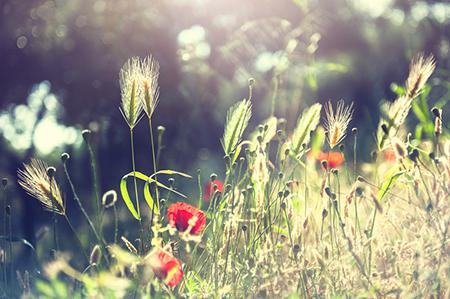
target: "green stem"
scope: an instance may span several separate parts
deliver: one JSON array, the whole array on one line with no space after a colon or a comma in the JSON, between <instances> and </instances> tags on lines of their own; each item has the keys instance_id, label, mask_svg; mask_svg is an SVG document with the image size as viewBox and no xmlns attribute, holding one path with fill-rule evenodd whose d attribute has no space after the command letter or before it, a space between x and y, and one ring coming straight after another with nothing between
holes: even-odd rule
<instances>
[{"instance_id":1,"label":"green stem","mask_svg":"<svg viewBox=\"0 0 450 299\"><path fill-rule=\"evenodd\" d=\"M118 218L117 209L115 205L115 203L113 207L114 219L114 244L118 243L117 242L118 232Z\"/></svg>"},{"instance_id":2,"label":"green stem","mask_svg":"<svg viewBox=\"0 0 450 299\"><path fill-rule=\"evenodd\" d=\"M10 284L10 288L12 289L13 279L14 268L12 252L12 217L11 215L12 211L11 206L9 206L10 214L8 214L8 218L9 242L9 250L10 268L10 277L9 281L11 285ZM12 290L11 289L11 294L12 294Z\"/></svg>"},{"instance_id":3,"label":"green stem","mask_svg":"<svg viewBox=\"0 0 450 299\"><path fill-rule=\"evenodd\" d=\"M7 235L8 233L7 224L8 226L7 218L8 220L6 211L7 203L6 186L3 188L2 197L4 204L3 203L4 222L4 227L3 225L4 230L4 234ZM3 271L4 287L7 291L8 288L7 285L8 281L7 278L6 255L6 251L5 249L4 253L2 265L3 267ZM6 248L6 241L3 241L2 244L3 244L2 248Z\"/></svg>"},{"instance_id":4,"label":"green stem","mask_svg":"<svg viewBox=\"0 0 450 299\"><path fill-rule=\"evenodd\" d=\"M100 236L97 231L93 223L83 205L77 193L74 185L72 181L69 173L67 167L66 162L63 162L63 166L64 172L68 181L69 185L74 196L74 199L78 205L82 213L99 244L100 245L102 245L102 250L107 261L109 265L109 263L106 252L106 245L104 241Z\"/></svg>"},{"instance_id":5,"label":"green stem","mask_svg":"<svg viewBox=\"0 0 450 299\"><path fill-rule=\"evenodd\" d=\"M155 175L154 178L155 182L154 187L155 185L156 205L159 211L160 210L160 206L159 193L157 182L157 177L156 173L157 171L157 160L155 154L155 149L153 132L152 127L151 117L150 115L148 119L149 121L150 138L152 153L153 171ZM154 218L154 209L152 206L150 226L153 226ZM162 137L159 137L158 142L159 144L158 149L158 153L157 155L159 160L160 150L160 138Z\"/></svg>"},{"instance_id":6,"label":"green stem","mask_svg":"<svg viewBox=\"0 0 450 299\"><path fill-rule=\"evenodd\" d=\"M139 218L140 229L141 245L141 252L143 252L143 248L144 244L143 239L143 228L140 210L140 206L139 199L137 184L136 174L135 157L134 143L133 132L133 128L130 128L130 133L131 153L132 164L133 174L134 187L135 193L135 197L137 213Z\"/></svg>"},{"instance_id":7,"label":"green stem","mask_svg":"<svg viewBox=\"0 0 450 299\"><path fill-rule=\"evenodd\" d=\"M84 248L80 239L76 231L66 214L63 215L68 224L70 228L74 234L78 244L87 262L89 262L89 258L84 250Z\"/></svg>"},{"instance_id":8,"label":"green stem","mask_svg":"<svg viewBox=\"0 0 450 299\"><path fill-rule=\"evenodd\" d=\"M374 207L374 212L373 214L371 226L369 234L369 241L370 239L369 248L368 266L368 274L370 277L371 269L372 249L372 240L371 240L373 233L375 222L377 211L376 207L375 209Z\"/></svg>"},{"instance_id":9,"label":"green stem","mask_svg":"<svg viewBox=\"0 0 450 299\"><path fill-rule=\"evenodd\" d=\"M96 212L96 216L97 228L100 232L100 235L102 235L101 223L100 214L100 195L98 178L96 166L96 162L95 155L89 140L85 140L87 145L90 158L91 169L93 178L94 188L95 198L96 202L93 202L93 205Z\"/></svg>"},{"instance_id":10,"label":"green stem","mask_svg":"<svg viewBox=\"0 0 450 299\"><path fill-rule=\"evenodd\" d=\"M279 78L277 74L274 79L274 89L271 102L271 111L270 116L274 116L275 108L275 103L278 92L279 84Z\"/></svg>"}]
</instances>

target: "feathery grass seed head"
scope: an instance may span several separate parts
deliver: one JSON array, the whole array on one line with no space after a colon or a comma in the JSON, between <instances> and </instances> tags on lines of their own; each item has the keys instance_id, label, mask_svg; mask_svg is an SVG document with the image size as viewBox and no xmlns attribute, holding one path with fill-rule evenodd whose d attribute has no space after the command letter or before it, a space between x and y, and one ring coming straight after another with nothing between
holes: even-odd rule
<instances>
[{"instance_id":1,"label":"feathery grass seed head","mask_svg":"<svg viewBox=\"0 0 450 299\"><path fill-rule=\"evenodd\" d=\"M433 56L431 55L425 58L424 58L423 54L420 54L411 60L409 75L406 82L406 91L408 98L412 99L419 95L426 82L433 72L435 68L435 62Z\"/></svg>"},{"instance_id":2,"label":"feathery grass seed head","mask_svg":"<svg viewBox=\"0 0 450 299\"><path fill-rule=\"evenodd\" d=\"M48 167L46 163L40 160L34 159L33 158L29 164L24 164L24 169L18 170L18 183L29 195L39 200L47 210L63 215L65 214L65 209L60 189L53 177L54 173L54 167Z\"/></svg>"},{"instance_id":3,"label":"feathery grass seed head","mask_svg":"<svg viewBox=\"0 0 450 299\"><path fill-rule=\"evenodd\" d=\"M147 56L141 63L141 79L143 91L143 97L141 97L144 111L150 119L158 103L159 97L159 88L158 84L159 72L159 63L151 56Z\"/></svg>"},{"instance_id":4,"label":"feathery grass seed head","mask_svg":"<svg viewBox=\"0 0 450 299\"><path fill-rule=\"evenodd\" d=\"M142 69L140 61L138 57L134 57L126 61L120 71L119 78L120 87L121 91L121 111L127 123L131 129L136 125L143 108L141 97L143 92L142 83Z\"/></svg>"},{"instance_id":5,"label":"feathery grass seed head","mask_svg":"<svg viewBox=\"0 0 450 299\"><path fill-rule=\"evenodd\" d=\"M348 125L352 117L353 111L353 103L347 106L346 107L343 99L337 102L336 112L334 112L331 102L329 102L325 107L326 117L325 122L325 126L327 133L327 138L329 145L331 149L340 143L345 138Z\"/></svg>"}]
</instances>

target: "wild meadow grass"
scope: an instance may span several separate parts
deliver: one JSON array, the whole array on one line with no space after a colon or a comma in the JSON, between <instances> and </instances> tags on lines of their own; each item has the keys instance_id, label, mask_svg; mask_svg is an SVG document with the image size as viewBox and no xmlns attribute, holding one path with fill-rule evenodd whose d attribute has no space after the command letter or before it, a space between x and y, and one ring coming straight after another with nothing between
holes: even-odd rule
<instances>
[{"instance_id":1,"label":"wild meadow grass","mask_svg":"<svg viewBox=\"0 0 450 299\"><path fill-rule=\"evenodd\" d=\"M410 72L403 87L397 86L398 96L392 103L381 105L381 116L370 162L358 157L358 128L350 126L354 110L359 106L342 100L314 104L303 110L292 130L287 129L286 121L275 116L276 94L271 104L271 114L255 128L249 128L252 111L254 80L249 80L249 95L228 110L222 140L224 175L196 173L191 175L175 170L159 168L164 127L153 127L152 116L157 113L159 64L151 57L130 59L120 71L121 111L130 132L130 172L122 176L116 190L99 191L98 172L90 131L82 131L91 160L92 198L80 198L67 166L71 156L62 153L62 173L70 188L64 199L55 174L56 169L37 159L27 161L18 172L18 183L50 213L53 241L37 245L41 250L11 235L11 210L7 196L7 180L2 183L4 233L1 237L1 292L4 298L20 297L29 298L284 298L448 298L450 294L450 248L448 234L450 218L450 132L441 109L447 102L431 109L423 104L428 80L435 68L434 58L418 55L411 63ZM141 165L135 160L134 127L144 119L149 129L149 152L153 165ZM32 247L38 261L26 271L14 273L14 262L11 247L13 241ZM404 123L411 111L428 115L433 132L431 138L416 139ZM58 234L59 218L67 222L73 233L72 250L60 250ZM70 213L81 213L90 231L80 231L69 221L65 202L75 200L78 211ZM186 196L176 189L175 180L190 180L193 190L198 189L197 196ZM135 220L132 227L123 228L117 212L126 206L129 218ZM152 169L152 173L142 173L139 169ZM127 237L118 232L128 231Z\"/></svg>"}]
</instances>

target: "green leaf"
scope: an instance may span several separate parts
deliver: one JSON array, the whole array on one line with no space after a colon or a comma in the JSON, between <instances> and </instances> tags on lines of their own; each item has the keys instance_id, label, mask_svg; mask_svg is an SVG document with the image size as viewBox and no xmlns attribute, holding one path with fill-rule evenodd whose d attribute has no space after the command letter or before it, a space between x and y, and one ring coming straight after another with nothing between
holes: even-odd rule
<instances>
[{"instance_id":1,"label":"green leaf","mask_svg":"<svg viewBox=\"0 0 450 299\"><path fill-rule=\"evenodd\" d=\"M190 175L180 172L172 170L160 170L150 176L150 178L154 177L154 176L162 174L173 175L177 175L188 178L193 178Z\"/></svg>"},{"instance_id":2,"label":"green leaf","mask_svg":"<svg viewBox=\"0 0 450 299\"><path fill-rule=\"evenodd\" d=\"M160 182L153 179L149 178L149 182L155 183L157 186L167 190L178 195L179 196L184 198L188 198L185 195L177 191L172 188L165 185Z\"/></svg>"},{"instance_id":3,"label":"green leaf","mask_svg":"<svg viewBox=\"0 0 450 299\"><path fill-rule=\"evenodd\" d=\"M235 149L242 137L244 131L248 124L249 120L251 116L251 101L244 99L233 106L228 110L226 119L226 123L223 137L222 142L223 147L226 155L230 155Z\"/></svg>"},{"instance_id":4,"label":"green leaf","mask_svg":"<svg viewBox=\"0 0 450 299\"><path fill-rule=\"evenodd\" d=\"M140 216L136 210L134 205L129 195L127 187L127 178L131 176L139 177L137 175L133 175L133 173L129 173L122 177L120 184L120 189L122 197L127 207L131 213L137 220L141 220Z\"/></svg>"},{"instance_id":5,"label":"green leaf","mask_svg":"<svg viewBox=\"0 0 450 299\"><path fill-rule=\"evenodd\" d=\"M310 140L310 132L315 130L320 120L320 116L322 105L318 103L316 103L309 108L304 111L301 116L298 120L297 125L293 132L291 148L293 154L296 156L299 154L302 144L308 144Z\"/></svg>"},{"instance_id":6,"label":"green leaf","mask_svg":"<svg viewBox=\"0 0 450 299\"><path fill-rule=\"evenodd\" d=\"M150 209L150 210L159 215L159 211L158 207L154 204L154 201L150 191L149 183L147 181L144 188L144 197L146 202Z\"/></svg>"},{"instance_id":7,"label":"green leaf","mask_svg":"<svg viewBox=\"0 0 450 299\"><path fill-rule=\"evenodd\" d=\"M26 239L15 236L12 236L0 235L0 240L3 240L9 242L19 242L27 246L33 250L34 252L35 250L35 249L33 245L28 241Z\"/></svg>"},{"instance_id":8,"label":"green leaf","mask_svg":"<svg viewBox=\"0 0 450 299\"><path fill-rule=\"evenodd\" d=\"M153 183L160 187L176 194L186 199L186 196L154 179L152 177L158 174L167 174L172 175L174 174L189 178L192 177L184 173L172 170L161 170L149 177L142 173L137 171L135 173L131 172L125 175L121 180L120 185L120 189L122 196L123 200L133 216L138 220L140 220L140 216L135 207L129 195L127 187L127 179L130 177L134 177L145 182L144 191L144 198L146 202L150 209L159 215L159 210L157 204L156 206L150 191L150 184Z\"/></svg>"},{"instance_id":9,"label":"green leaf","mask_svg":"<svg viewBox=\"0 0 450 299\"><path fill-rule=\"evenodd\" d=\"M404 172L405 171L398 171L396 166L388 172L380 189L377 194L377 197L380 202L388 192L393 186L397 180Z\"/></svg>"}]
</instances>

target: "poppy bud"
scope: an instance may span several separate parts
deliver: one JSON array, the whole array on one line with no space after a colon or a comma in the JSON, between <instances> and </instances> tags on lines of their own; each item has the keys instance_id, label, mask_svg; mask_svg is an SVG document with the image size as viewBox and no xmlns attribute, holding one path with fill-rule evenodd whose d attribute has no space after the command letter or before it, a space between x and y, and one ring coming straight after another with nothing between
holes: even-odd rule
<instances>
[{"instance_id":1,"label":"poppy bud","mask_svg":"<svg viewBox=\"0 0 450 299\"><path fill-rule=\"evenodd\" d=\"M409 159L413 161L413 162L417 162L417 159L419 155L419 153L417 149L413 149L413 151L408 155Z\"/></svg>"},{"instance_id":2,"label":"poppy bud","mask_svg":"<svg viewBox=\"0 0 450 299\"><path fill-rule=\"evenodd\" d=\"M263 136L259 135L257 137L258 144L259 142L261 144L263 141Z\"/></svg>"},{"instance_id":3,"label":"poppy bud","mask_svg":"<svg viewBox=\"0 0 450 299\"><path fill-rule=\"evenodd\" d=\"M160 126L157 127L158 134L161 135L165 132L165 127L160 125Z\"/></svg>"},{"instance_id":4,"label":"poppy bud","mask_svg":"<svg viewBox=\"0 0 450 299\"><path fill-rule=\"evenodd\" d=\"M285 151L285 156L288 156L290 152L290 150L288 147Z\"/></svg>"},{"instance_id":5,"label":"poppy bud","mask_svg":"<svg viewBox=\"0 0 450 299\"><path fill-rule=\"evenodd\" d=\"M361 196L363 192L363 189L362 188L358 186L357 188L356 186L355 192L357 196Z\"/></svg>"},{"instance_id":6,"label":"poppy bud","mask_svg":"<svg viewBox=\"0 0 450 299\"><path fill-rule=\"evenodd\" d=\"M2 186L5 188L6 187L8 183L8 179L6 178L2 178Z\"/></svg>"},{"instance_id":7,"label":"poppy bud","mask_svg":"<svg viewBox=\"0 0 450 299\"><path fill-rule=\"evenodd\" d=\"M429 201L426 207L427 212L429 212L433 209L433 205L431 201Z\"/></svg>"},{"instance_id":8,"label":"poppy bud","mask_svg":"<svg viewBox=\"0 0 450 299\"><path fill-rule=\"evenodd\" d=\"M54 167L48 167L47 170L47 174L49 178L53 178L55 174L56 170Z\"/></svg>"},{"instance_id":9,"label":"poppy bud","mask_svg":"<svg viewBox=\"0 0 450 299\"><path fill-rule=\"evenodd\" d=\"M224 188L224 186L222 182L220 180L214 179L215 180L208 181L205 186L204 191L204 200L207 202L209 202L213 196L216 191L221 192L223 192ZM217 176L215 175L211 175L211 178L216 178Z\"/></svg>"},{"instance_id":10,"label":"poppy bud","mask_svg":"<svg viewBox=\"0 0 450 299\"><path fill-rule=\"evenodd\" d=\"M253 78L249 78L248 80L248 84L249 86L253 86L255 83L255 79Z\"/></svg>"},{"instance_id":11,"label":"poppy bud","mask_svg":"<svg viewBox=\"0 0 450 299\"><path fill-rule=\"evenodd\" d=\"M322 167L326 170L328 166L328 161L326 160L322 160L321 163Z\"/></svg>"},{"instance_id":12,"label":"poppy bud","mask_svg":"<svg viewBox=\"0 0 450 299\"><path fill-rule=\"evenodd\" d=\"M432 114L433 113L435 117L440 118L441 118L441 110L436 107L433 107L431 110Z\"/></svg>"},{"instance_id":13,"label":"poppy bud","mask_svg":"<svg viewBox=\"0 0 450 299\"><path fill-rule=\"evenodd\" d=\"M84 141L88 143L92 132L90 131L92 130L86 129L82 131L82 136L84 140Z\"/></svg>"},{"instance_id":14,"label":"poppy bud","mask_svg":"<svg viewBox=\"0 0 450 299\"><path fill-rule=\"evenodd\" d=\"M366 179L363 177L359 175L358 176L356 179L358 182L364 183L368 183Z\"/></svg>"},{"instance_id":15,"label":"poppy bud","mask_svg":"<svg viewBox=\"0 0 450 299\"><path fill-rule=\"evenodd\" d=\"M61 160L63 163L67 163L65 162L70 159L70 155L69 154L65 152L65 154L64 152L61 156Z\"/></svg>"},{"instance_id":16,"label":"poppy bud","mask_svg":"<svg viewBox=\"0 0 450 299\"><path fill-rule=\"evenodd\" d=\"M352 128L352 130L351 131L353 136L356 136L358 132L357 128Z\"/></svg>"},{"instance_id":17,"label":"poppy bud","mask_svg":"<svg viewBox=\"0 0 450 299\"><path fill-rule=\"evenodd\" d=\"M244 224L244 226L243 224L241 228L243 232L247 231L248 228L247 225Z\"/></svg>"},{"instance_id":18,"label":"poppy bud","mask_svg":"<svg viewBox=\"0 0 450 299\"><path fill-rule=\"evenodd\" d=\"M323 209L322 214L322 219L326 218L328 214L328 211L325 209Z\"/></svg>"},{"instance_id":19,"label":"poppy bud","mask_svg":"<svg viewBox=\"0 0 450 299\"><path fill-rule=\"evenodd\" d=\"M385 135L388 135L389 131L387 126L385 125L387 124L382 124L381 127L382 130Z\"/></svg>"},{"instance_id":20,"label":"poppy bud","mask_svg":"<svg viewBox=\"0 0 450 299\"><path fill-rule=\"evenodd\" d=\"M429 154L429 158L432 160L436 160L434 159L436 158L434 152L430 152Z\"/></svg>"},{"instance_id":21,"label":"poppy bud","mask_svg":"<svg viewBox=\"0 0 450 299\"><path fill-rule=\"evenodd\" d=\"M375 150L371 152L371 157L374 162L377 158L377 150L376 152Z\"/></svg>"}]
</instances>

